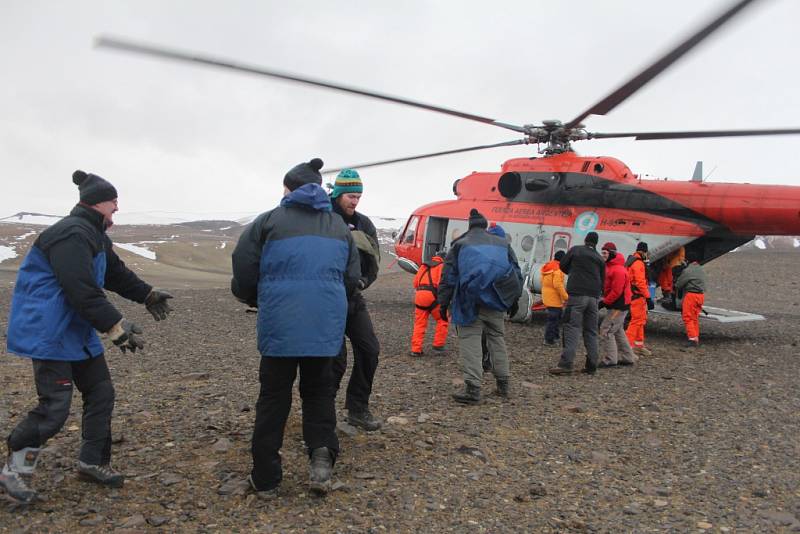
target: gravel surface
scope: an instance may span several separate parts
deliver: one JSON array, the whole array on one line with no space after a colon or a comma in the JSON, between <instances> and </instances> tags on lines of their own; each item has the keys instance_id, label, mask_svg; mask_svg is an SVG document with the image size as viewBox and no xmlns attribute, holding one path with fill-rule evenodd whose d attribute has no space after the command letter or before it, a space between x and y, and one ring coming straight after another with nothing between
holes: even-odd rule
<instances>
[{"instance_id":1,"label":"gravel surface","mask_svg":"<svg viewBox=\"0 0 800 534\"><path fill-rule=\"evenodd\" d=\"M297 396L290 416L283 450L285 477L280 496L267 501L242 491L241 483L250 468L249 441L257 392L258 359L254 333L255 319L223 289L175 290L174 313L167 322L154 324L142 307L118 300L126 316L146 327L147 348L142 355L124 355L112 348L108 353L118 395L114 421L114 465L128 476L124 489L111 490L81 483L75 475L80 416L79 394L63 432L49 442L34 481L44 500L24 510L0 504L0 531L177 531L351 532L662 531L763 532L800 531L800 400L797 393L800 357L800 294L796 274L798 253L756 252L731 253L709 265L709 304L762 313L769 321L739 325L701 324L702 349L682 353L682 324L674 319L657 318L648 325L648 343L655 354L631 368L601 370L596 376L550 377L545 371L556 362L559 351L542 347L543 317L537 315L531 325L508 324L507 340L512 366L512 398L504 403L491 395L494 380L484 382L485 402L478 406L462 407L449 400L461 383L452 336L445 355L433 355L428 341L423 359L408 356L412 314L411 276L385 275L366 293L383 350L375 386L374 409L388 422L382 431L371 434L344 428L341 454L335 470L336 490L323 499L309 495ZM0 366L0 435L5 436L35 401L29 361L2 355ZM11 290L0 288L0 326L4 333Z\"/></svg>"}]
</instances>

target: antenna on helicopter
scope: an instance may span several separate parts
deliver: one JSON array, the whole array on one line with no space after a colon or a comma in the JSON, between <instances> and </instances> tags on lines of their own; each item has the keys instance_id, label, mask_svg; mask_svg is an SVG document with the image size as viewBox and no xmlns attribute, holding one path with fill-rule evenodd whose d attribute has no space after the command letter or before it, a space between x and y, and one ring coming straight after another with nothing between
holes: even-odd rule
<instances>
[{"instance_id":1,"label":"antenna on helicopter","mask_svg":"<svg viewBox=\"0 0 800 534\"><path fill-rule=\"evenodd\" d=\"M691 180L691 181L696 182L703 182L703 161L697 161Z\"/></svg>"}]
</instances>

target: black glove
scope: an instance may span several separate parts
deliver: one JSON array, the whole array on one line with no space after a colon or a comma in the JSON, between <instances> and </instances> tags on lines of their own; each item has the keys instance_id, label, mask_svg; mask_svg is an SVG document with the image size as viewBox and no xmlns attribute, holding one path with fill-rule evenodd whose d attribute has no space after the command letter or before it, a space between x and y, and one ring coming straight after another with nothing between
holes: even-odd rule
<instances>
[{"instance_id":1,"label":"black glove","mask_svg":"<svg viewBox=\"0 0 800 534\"><path fill-rule=\"evenodd\" d=\"M134 353L139 349L144 349L144 343L140 335L144 332L138 326L127 320L123 319L114 325L108 334L113 343L124 353L129 349Z\"/></svg>"},{"instance_id":2,"label":"black glove","mask_svg":"<svg viewBox=\"0 0 800 534\"><path fill-rule=\"evenodd\" d=\"M600 300L598 304L598 310L601 309L606 308L606 303L602 300Z\"/></svg>"},{"instance_id":3,"label":"black glove","mask_svg":"<svg viewBox=\"0 0 800 534\"><path fill-rule=\"evenodd\" d=\"M518 302L514 302L512 305L508 310L508 315L511 317L515 316L518 312L519 310L519 306Z\"/></svg>"},{"instance_id":4,"label":"black glove","mask_svg":"<svg viewBox=\"0 0 800 534\"><path fill-rule=\"evenodd\" d=\"M146 308L151 314L156 321L164 320L172 310L167 301L169 299L173 298L172 295L164 291L156 290L152 290L145 299L145 304Z\"/></svg>"},{"instance_id":5,"label":"black glove","mask_svg":"<svg viewBox=\"0 0 800 534\"><path fill-rule=\"evenodd\" d=\"M447 306L440 305L440 315L442 319L442 320L447 322L449 321L448 314L448 310Z\"/></svg>"},{"instance_id":6,"label":"black glove","mask_svg":"<svg viewBox=\"0 0 800 534\"><path fill-rule=\"evenodd\" d=\"M367 285L366 281L362 278L360 278L357 283L357 288L358 290L362 290L366 289Z\"/></svg>"},{"instance_id":7,"label":"black glove","mask_svg":"<svg viewBox=\"0 0 800 534\"><path fill-rule=\"evenodd\" d=\"M647 305L647 309L649 310L653 310L655 306L652 298L648 298L646 299Z\"/></svg>"}]
</instances>

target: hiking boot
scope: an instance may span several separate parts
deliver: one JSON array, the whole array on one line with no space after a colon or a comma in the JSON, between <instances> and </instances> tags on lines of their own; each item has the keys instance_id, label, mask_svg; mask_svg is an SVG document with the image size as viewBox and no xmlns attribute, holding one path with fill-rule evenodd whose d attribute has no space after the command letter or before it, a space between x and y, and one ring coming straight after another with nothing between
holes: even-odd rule
<instances>
[{"instance_id":1,"label":"hiking boot","mask_svg":"<svg viewBox=\"0 0 800 534\"><path fill-rule=\"evenodd\" d=\"M635 362L630 361L626 361L620 360L618 363L619 366L633 366Z\"/></svg>"},{"instance_id":2,"label":"hiking boot","mask_svg":"<svg viewBox=\"0 0 800 534\"><path fill-rule=\"evenodd\" d=\"M411 351L410 354L410 356L415 357L419 357L423 356L423 352L421 351Z\"/></svg>"},{"instance_id":3,"label":"hiking boot","mask_svg":"<svg viewBox=\"0 0 800 534\"><path fill-rule=\"evenodd\" d=\"M320 447L311 451L310 460L310 487L311 491L319 495L323 495L327 494L331 487L331 478L333 466L333 459L328 447Z\"/></svg>"},{"instance_id":4,"label":"hiking boot","mask_svg":"<svg viewBox=\"0 0 800 534\"><path fill-rule=\"evenodd\" d=\"M561 375L569 375L573 373L573 370L570 368L557 367L551 368L548 370L549 374L558 376Z\"/></svg>"},{"instance_id":5,"label":"hiking boot","mask_svg":"<svg viewBox=\"0 0 800 534\"><path fill-rule=\"evenodd\" d=\"M451 396L457 402L464 404L474 405L479 404L481 400L480 387L466 382L464 391L461 393L456 393Z\"/></svg>"},{"instance_id":6,"label":"hiking boot","mask_svg":"<svg viewBox=\"0 0 800 534\"><path fill-rule=\"evenodd\" d=\"M432 349L433 351L441 353L446 351L446 347L444 346L432 346Z\"/></svg>"},{"instance_id":7,"label":"hiking boot","mask_svg":"<svg viewBox=\"0 0 800 534\"><path fill-rule=\"evenodd\" d=\"M121 488L124 483L124 476L113 469L110 464L98 465L92 465L79 461L78 464L78 477L82 480L95 483L113 488Z\"/></svg>"},{"instance_id":8,"label":"hiking boot","mask_svg":"<svg viewBox=\"0 0 800 534\"><path fill-rule=\"evenodd\" d=\"M699 340L687 340L681 350L686 351L690 351L698 348L699 346Z\"/></svg>"},{"instance_id":9,"label":"hiking boot","mask_svg":"<svg viewBox=\"0 0 800 534\"><path fill-rule=\"evenodd\" d=\"M557 344L558 343L554 340L550 340L552 341L545 340L544 343L545 346L551 347L555 347Z\"/></svg>"},{"instance_id":10,"label":"hiking boot","mask_svg":"<svg viewBox=\"0 0 800 534\"><path fill-rule=\"evenodd\" d=\"M509 380L506 376L506 378L496 378L496 389L495 393L499 396L505 398L509 398Z\"/></svg>"},{"instance_id":11,"label":"hiking boot","mask_svg":"<svg viewBox=\"0 0 800 534\"><path fill-rule=\"evenodd\" d=\"M10 470L7 463L0 474L0 490L2 490L14 501L18 504L30 504L36 497L36 491L29 487L25 481L19 473Z\"/></svg>"},{"instance_id":12,"label":"hiking boot","mask_svg":"<svg viewBox=\"0 0 800 534\"><path fill-rule=\"evenodd\" d=\"M382 424L381 420L372 415L368 408L363 409L365 410L356 410L348 409L348 414L346 418L346 422L353 426L361 428L366 431L370 432L379 430L381 428Z\"/></svg>"},{"instance_id":13,"label":"hiking boot","mask_svg":"<svg viewBox=\"0 0 800 534\"><path fill-rule=\"evenodd\" d=\"M633 352L638 355L641 356L645 357L649 357L653 355L652 351L643 346L637 346L633 348Z\"/></svg>"},{"instance_id":14,"label":"hiking boot","mask_svg":"<svg viewBox=\"0 0 800 534\"><path fill-rule=\"evenodd\" d=\"M257 498L262 499L268 500L277 497L279 494L279 486L276 486L268 490L261 490L257 488L253 479L252 474L247 476L247 482L249 486L255 493Z\"/></svg>"},{"instance_id":15,"label":"hiking boot","mask_svg":"<svg viewBox=\"0 0 800 534\"><path fill-rule=\"evenodd\" d=\"M621 362L617 363L604 362L600 362L597 367L600 368L612 368L617 367L617 366L622 364Z\"/></svg>"},{"instance_id":16,"label":"hiking boot","mask_svg":"<svg viewBox=\"0 0 800 534\"><path fill-rule=\"evenodd\" d=\"M597 371L597 367L593 366L585 366L581 371L582 374L595 375Z\"/></svg>"}]
</instances>

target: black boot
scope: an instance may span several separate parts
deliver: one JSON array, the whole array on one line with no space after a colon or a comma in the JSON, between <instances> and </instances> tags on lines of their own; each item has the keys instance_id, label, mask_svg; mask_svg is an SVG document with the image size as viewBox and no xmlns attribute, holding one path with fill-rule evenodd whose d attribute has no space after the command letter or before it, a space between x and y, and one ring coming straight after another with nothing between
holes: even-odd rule
<instances>
[{"instance_id":1,"label":"black boot","mask_svg":"<svg viewBox=\"0 0 800 534\"><path fill-rule=\"evenodd\" d=\"M481 400L480 391L480 387L472 384L466 383L465 388L463 393L457 393L452 395L452 398L457 402L464 404L474 405L479 404Z\"/></svg>"},{"instance_id":2,"label":"black boot","mask_svg":"<svg viewBox=\"0 0 800 534\"><path fill-rule=\"evenodd\" d=\"M333 457L330 451L327 447L320 447L311 451L310 460L310 487L311 491L319 495L324 495L330 490L333 465Z\"/></svg>"},{"instance_id":3,"label":"black boot","mask_svg":"<svg viewBox=\"0 0 800 534\"><path fill-rule=\"evenodd\" d=\"M501 397L505 398L509 398L509 378L508 377L504 378L496 378L496 394Z\"/></svg>"},{"instance_id":4,"label":"black boot","mask_svg":"<svg viewBox=\"0 0 800 534\"><path fill-rule=\"evenodd\" d=\"M348 409L348 413L346 420L350 425L361 428L364 430L369 432L378 430L381 428L382 424L381 420L372 415L369 409L367 408L362 410Z\"/></svg>"}]
</instances>

